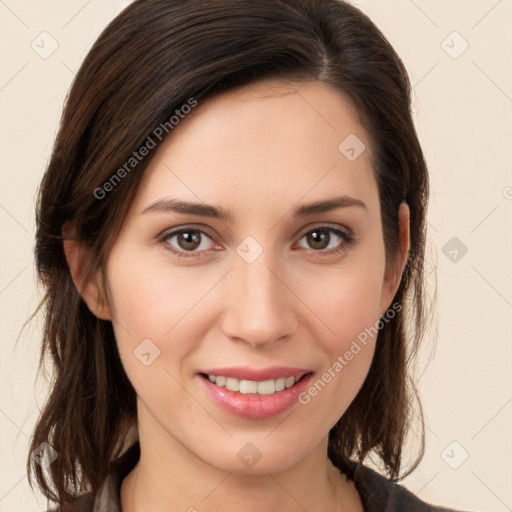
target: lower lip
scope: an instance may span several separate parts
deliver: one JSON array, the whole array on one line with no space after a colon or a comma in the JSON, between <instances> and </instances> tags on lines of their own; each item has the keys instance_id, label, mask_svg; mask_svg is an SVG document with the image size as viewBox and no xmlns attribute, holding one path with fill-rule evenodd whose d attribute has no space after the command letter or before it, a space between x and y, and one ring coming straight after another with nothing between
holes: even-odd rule
<instances>
[{"instance_id":1,"label":"lower lip","mask_svg":"<svg viewBox=\"0 0 512 512\"><path fill-rule=\"evenodd\" d=\"M269 419L277 416L288 410L298 401L297 396L306 389L313 375L311 373L306 375L291 387L275 393L271 395L247 394L230 391L211 382L202 375L197 375L211 398L224 410L234 415L247 419Z\"/></svg>"}]
</instances>

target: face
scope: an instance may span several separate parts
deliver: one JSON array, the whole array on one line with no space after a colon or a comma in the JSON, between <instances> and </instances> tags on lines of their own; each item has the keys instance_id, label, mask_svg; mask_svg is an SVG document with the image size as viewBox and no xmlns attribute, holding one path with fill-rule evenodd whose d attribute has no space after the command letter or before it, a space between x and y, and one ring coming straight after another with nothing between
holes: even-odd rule
<instances>
[{"instance_id":1,"label":"face","mask_svg":"<svg viewBox=\"0 0 512 512\"><path fill-rule=\"evenodd\" d=\"M281 84L242 88L198 105L175 129L154 154L122 230L110 254L107 267L110 309L122 362L138 396L139 430L193 460L200 460L225 471L260 472L283 470L323 449L330 429L344 413L365 380L375 350L376 331L369 331L391 304L398 283L385 274L385 256L377 185L370 164L370 142L350 103L342 94L322 84L310 83L291 87ZM329 208L304 208L313 203L338 200L343 195L345 200ZM177 207L177 202L198 203L202 209Z\"/></svg>"}]
</instances>

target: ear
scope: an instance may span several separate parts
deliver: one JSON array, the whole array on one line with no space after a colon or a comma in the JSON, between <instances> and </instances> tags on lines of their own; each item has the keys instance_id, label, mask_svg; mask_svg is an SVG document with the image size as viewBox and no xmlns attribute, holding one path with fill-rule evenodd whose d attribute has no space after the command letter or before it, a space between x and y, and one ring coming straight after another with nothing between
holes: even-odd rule
<instances>
[{"instance_id":1,"label":"ear","mask_svg":"<svg viewBox=\"0 0 512 512\"><path fill-rule=\"evenodd\" d=\"M390 306L400 284L402 275L408 259L410 247L410 211L407 204L404 200L400 205L399 212L399 226L400 248L400 253L397 260L394 265L390 265L385 274L382 293L381 314L383 314Z\"/></svg>"},{"instance_id":2,"label":"ear","mask_svg":"<svg viewBox=\"0 0 512 512\"><path fill-rule=\"evenodd\" d=\"M100 273L86 281L84 273L87 263L91 257L91 253L78 238L76 226L70 222L66 222L62 228L63 242L63 247L66 258L74 284L78 292L86 303L91 312L98 318L106 320L111 320L111 315L110 310L104 296L102 283Z\"/></svg>"}]
</instances>

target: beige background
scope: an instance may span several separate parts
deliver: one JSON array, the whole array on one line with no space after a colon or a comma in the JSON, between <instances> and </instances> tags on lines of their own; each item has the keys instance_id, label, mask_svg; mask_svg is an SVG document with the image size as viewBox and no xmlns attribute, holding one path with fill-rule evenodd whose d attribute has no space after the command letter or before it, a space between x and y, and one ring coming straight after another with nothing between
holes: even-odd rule
<instances>
[{"instance_id":1,"label":"beige background","mask_svg":"<svg viewBox=\"0 0 512 512\"><path fill-rule=\"evenodd\" d=\"M417 126L431 172L432 195L429 214L430 233L428 286L433 294L437 268L438 315L422 353L417 375L426 416L427 452L419 468L402 483L425 500L471 511L512 511L512 379L511 375L512 347L511 331L512 295L512 166L508 155L512 140L512 1L366 0L357 2L387 36L407 66L414 86L414 104ZM33 263L35 192L51 150L65 94L82 59L102 29L129 2L90 0L0 0L0 45L3 63L0 69L1 155L0 221L3 245L0 254L0 309L2 332L0 367L0 511L43 511L46 501L30 491L24 469L28 439L47 390L43 380L35 381L40 331L37 323L21 332L21 327L40 297L35 285ZM59 46L53 54L44 59L30 47L33 41L49 51L53 43ZM437 350L432 349L437 327L438 335ZM468 248L463 256L462 243Z\"/></svg>"}]
</instances>

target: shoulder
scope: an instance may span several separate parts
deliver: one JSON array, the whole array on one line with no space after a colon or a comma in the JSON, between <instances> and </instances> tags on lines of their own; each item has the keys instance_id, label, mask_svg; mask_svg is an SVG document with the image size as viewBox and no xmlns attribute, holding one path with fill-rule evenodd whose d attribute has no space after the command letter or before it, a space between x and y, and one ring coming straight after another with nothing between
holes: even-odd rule
<instances>
[{"instance_id":1,"label":"shoulder","mask_svg":"<svg viewBox=\"0 0 512 512\"><path fill-rule=\"evenodd\" d=\"M407 489L400 484L378 473L372 469L360 464L353 476L354 482L360 494L366 512L408 512L412 511L419 512L463 512L457 510L445 508L441 506L428 503L420 499Z\"/></svg>"}]
</instances>

